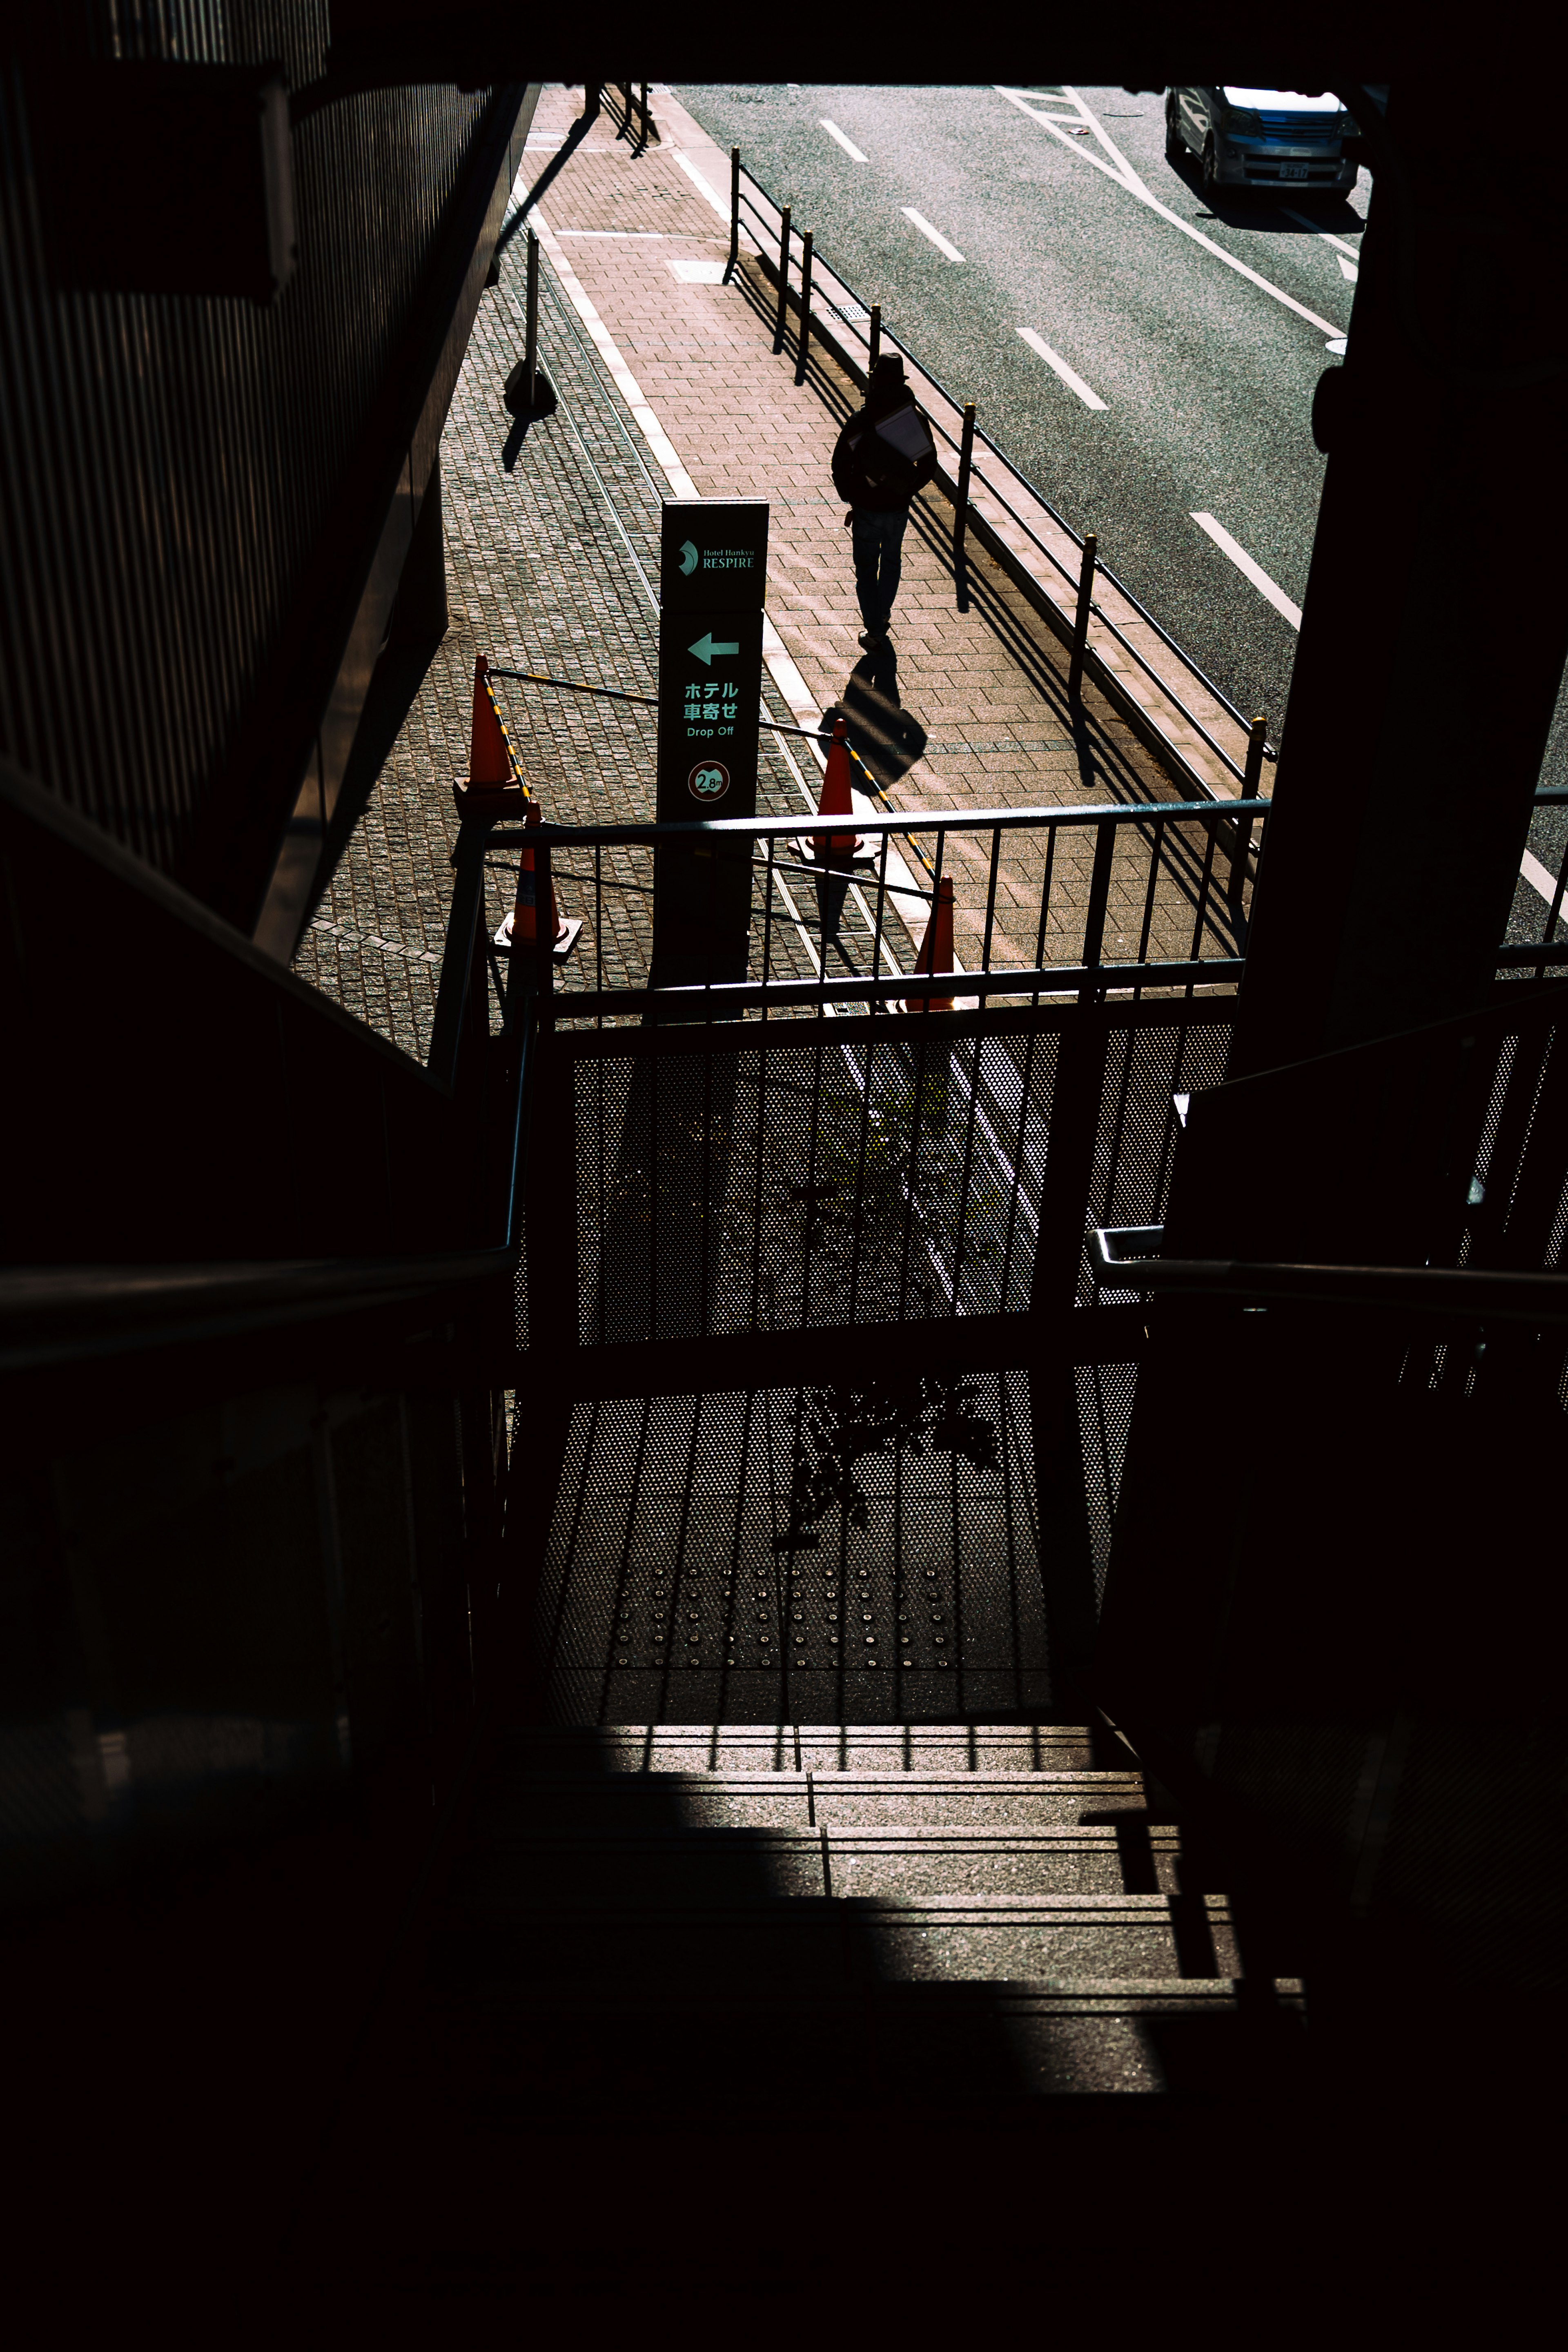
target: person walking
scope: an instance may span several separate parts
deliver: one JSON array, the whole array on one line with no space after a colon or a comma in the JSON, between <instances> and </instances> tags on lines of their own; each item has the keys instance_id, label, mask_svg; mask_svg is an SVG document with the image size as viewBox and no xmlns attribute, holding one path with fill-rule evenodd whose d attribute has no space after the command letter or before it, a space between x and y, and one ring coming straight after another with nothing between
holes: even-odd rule
<instances>
[{"instance_id":1,"label":"person walking","mask_svg":"<svg viewBox=\"0 0 1568 2352\"><path fill-rule=\"evenodd\" d=\"M890 617L901 574L901 547L912 496L935 473L935 451L927 420L912 400L898 354L879 356L869 376L865 406L849 419L839 435L832 460L833 485L847 505L858 598L865 627L858 643L870 653L888 646Z\"/></svg>"}]
</instances>

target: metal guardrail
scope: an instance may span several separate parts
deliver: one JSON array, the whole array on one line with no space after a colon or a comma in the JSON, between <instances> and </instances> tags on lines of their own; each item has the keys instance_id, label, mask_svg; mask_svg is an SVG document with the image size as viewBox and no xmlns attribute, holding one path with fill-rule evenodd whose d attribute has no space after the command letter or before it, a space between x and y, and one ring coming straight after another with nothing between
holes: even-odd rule
<instances>
[{"instance_id":1,"label":"metal guardrail","mask_svg":"<svg viewBox=\"0 0 1568 2352\"><path fill-rule=\"evenodd\" d=\"M1568 1324L1568 1276L1560 1273L1158 1258L1112 1260L1118 1273L1137 1276L1139 1288L1314 1307L1349 1307L1458 1320L1507 1320L1536 1325Z\"/></svg>"},{"instance_id":2,"label":"metal guardrail","mask_svg":"<svg viewBox=\"0 0 1568 2352\"><path fill-rule=\"evenodd\" d=\"M1270 803L1264 800L988 810L959 816L949 811L907 811L853 819L863 849L850 863L825 861L813 847L838 821L801 814L781 817L489 831L486 854L532 852L539 903L545 903L544 877L592 895L592 982L580 987L542 954L537 984L560 1019L602 1019L696 1003L712 1018L741 1012L825 1011L842 1003L1022 1000L1070 996L1090 1003L1111 993L1235 987L1243 965L1247 834L1266 823ZM727 843L752 860L753 927L749 970L686 989L605 985L606 897L651 893L654 852L679 850L721 861ZM957 875L984 881L979 962L971 971L918 957L918 981L902 945ZM932 845L919 856L930 886L892 866L894 838ZM1121 908L1121 940L1136 940L1126 953L1107 941L1114 887ZM1061 879L1069 864L1083 888L1068 897ZM588 853L587 870L559 862L574 850ZM1089 835L1087 850L1073 860L1070 847Z\"/></svg>"},{"instance_id":3,"label":"metal guardrail","mask_svg":"<svg viewBox=\"0 0 1568 2352\"><path fill-rule=\"evenodd\" d=\"M743 216L749 215L757 233L758 258L778 287L773 350L782 352L790 300L789 278L792 250L796 237L812 257L795 306L798 312L797 381L802 380L814 322L811 310L812 273L835 284L846 299L827 305L858 343L864 342L867 373L883 341L889 341L964 423L957 437L933 415L929 423L956 460L956 486L948 490L955 504L955 568L962 568L963 541L972 520L984 527L984 517L971 515L966 494L972 476L973 446L977 442L1080 551L1080 571L1076 577L986 470L979 478L1007 518L1071 589L1076 605L1084 578L1097 569L1203 688L1252 740L1258 728L1200 668L1117 576L1087 549L1085 541L1033 482L1028 481L975 422L973 407L961 402L882 320L880 306L867 306L838 272L825 266L810 235L795 229L789 206L779 205L740 163L740 149L731 149L731 250L726 278L737 263ZM1257 791L1261 760L1277 756L1266 740L1240 764L1099 604L1088 607L1140 670L1155 685L1247 793ZM1170 755L1193 774L1179 748L1160 730ZM837 338L816 324L817 339L831 346ZM1086 654L1104 683L1105 672L1089 647ZM742 181L749 181L763 204L746 193ZM777 261L768 248L777 240ZM1076 649L1080 666L1087 649ZM1194 773L1199 790L1208 787ZM858 333L862 317L868 332Z\"/></svg>"}]
</instances>

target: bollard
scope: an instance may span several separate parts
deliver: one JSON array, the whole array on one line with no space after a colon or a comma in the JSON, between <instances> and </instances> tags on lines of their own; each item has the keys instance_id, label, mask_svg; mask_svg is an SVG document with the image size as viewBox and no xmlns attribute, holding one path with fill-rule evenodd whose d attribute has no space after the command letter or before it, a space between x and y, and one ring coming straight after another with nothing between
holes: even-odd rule
<instances>
[{"instance_id":1,"label":"bollard","mask_svg":"<svg viewBox=\"0 0 1568 2352\"><path fill-rule=\"evenodd\" d=\"M879 303L871 305L869 318L868 374L874 369L880 354L881 323L881 307Z\"/></svg>"},{"instance_id":2,"label":"bollard","mask_svg":"<svg viewBox=\"0 0 1568 2352\"><path fill-rule=\"evenodd\" d=\"M729 257L721 282L728 284L737 266L740 232L741 157L740 146L732 146L731 152L731 242Z\"/></svg>"},{"instance_id":3,"label":"bollard","mask_svg":"<svg viewBox=\"0 0 1568 2352\"><path fill-rule=\"evenodd\" d=\"M800 316L795 375L796 385L804 384L805 376L808 346L813 246L813 232L805 232L802 241Z\"/></svg>"},{"instance_id":4,"label":"bollard","mask_svg":"<svg viewBox=\"0 0 1568 2352\"><path fill-rule=\"evenodd\" d=\"M1253 799L1258 795L1267 734L1267 718L1260 713L1253 719L1247 750L1242 793L1243 799ZM1253 820L1250 815L1237 821L1229 882L1229 894L1233 900L1238 900L1246 879L1247 861L1251 846Z\"/></svg>"},{"instance_id":5,"label":"bollard","mask_svg":"<svg viewBox=\"0 0 1568 2352\"><path fill-rule=\"evenodd\" d=\"M782 353L784 344L791 221L791 205L786 203L782 208L782 223L778 275L779 280L774 335L773 348L774 354Z\"/></svg>"},{"instance_id":6,"label":"bollard","mask_svg":"<svg viewBox=\"0 0 1568 2352\"><path fill-rule=\"evenodd\" d=\"M638 84L640 111L642 127L639 145L646 147L653 130L648 106L648 84Z\"/></svg>"},{"instance_id":7,"label":"bollard","mask_svg":"<svg viewBox=\"0 0 1568 2352\"><path fill-rule=\"evenodd\" d=\"M958 583L962 608L963 601L969 495L976 413L974 404L967 403L963 409L953 533L953 563L955 579Z\"/></svg>"},{"instance_id":8,"label":"bollard","mask_svg":"<svg viewBox=\"0 0 1568 2352\"><path fill-rule=\"evenodd\" d=\"M530 229L527 239L526 262L526 311L525 374L527 412L531 417L537 406L539 272L539 242L536 234Z\"/></svg>"},{"instance_id":9,"label":"bollard","mask_svg":"<svg viewBox=\"0 0 1568 2352\"><path fill-rule=\"evenodd\" d=\"M1097 559L1097 534L1091 532L1085 535L1068 679L1069 698L1075 700L1079 697Z\"/></svg>"}]
</instances>

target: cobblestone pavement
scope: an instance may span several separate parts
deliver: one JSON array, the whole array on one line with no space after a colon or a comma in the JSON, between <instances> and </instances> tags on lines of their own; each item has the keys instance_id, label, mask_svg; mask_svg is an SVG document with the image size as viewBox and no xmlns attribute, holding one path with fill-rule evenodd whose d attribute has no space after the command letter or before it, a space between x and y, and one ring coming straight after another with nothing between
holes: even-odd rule
<instances>
[{"instance_id":1,"label":"cobblestone pavement","mask_svg":"<svg viewBox=\"0 0 1568 2352\"><path fill-rule=\"evenodd\" d=\"M421 1060L428 1050L457 824L450 783L466 772L473 658L650 694L656 690L658 509L685 474L701 495L763 497L770 501L769 613L785 656L762 688L775 719L792 715L777 679L791 668L817 709L858 713L888 804L926 810L1172 802L1175 788L1090 686L1077 714L1066 697L1065 656L995 565L975 557L967 612L958 610L951 562L951 509L934 490L919 501L907 539L891 662L861 656L847 536L827 465L839 422L859 395L831 361L816 359L797 388L793 352L773 353L770 291L753 262L729 286L700 281L728 251L721 223L679 158L679 119L670 142L637 156L604 120L554 182L542 207L550 234L542 268L541 352L561 399L556 414L524 429L505 410L501 385L523 347L524 238L507 247L500 286L484 296L442 442L450 628L437 647L389 647L378 670L347 790L342 854L296 956L299 971ZM654 813L653 711L510 681L500 689L520 763L551 817L568 823L645 819ZM1146 829L1127 827L1118 847L1105 951L1132 953L1147 923L1152 953L1192 953L1192 888L1203 849L1160 861L1152 899ZM638 982L646 976L652 877L635 851L605 862L625 886L595 903L585 868L568 862L562 903L590 919L567 982ZM994 961L1033 963L1045 849L1040 835L1008 834L1001 841ZM1094 835L1063 833L1055 855L1047 955L1069 961L1080 932ZM958 956L977 962L990 835L947 848L957 887ZM759 809L778 815L800 809L816 766L764 730ZM521 179L535 178L581 107L581 92L552 89L541 100ZM773 968L809 971L815 957L797 889L773 910ZM495 862L488 913L493 928L510 898L510 875ZM562 260L602 323L598 331L562 278ZM1231 940L1214 931L1205 951L1231 952Z\"/></svg>"}]
</instances>

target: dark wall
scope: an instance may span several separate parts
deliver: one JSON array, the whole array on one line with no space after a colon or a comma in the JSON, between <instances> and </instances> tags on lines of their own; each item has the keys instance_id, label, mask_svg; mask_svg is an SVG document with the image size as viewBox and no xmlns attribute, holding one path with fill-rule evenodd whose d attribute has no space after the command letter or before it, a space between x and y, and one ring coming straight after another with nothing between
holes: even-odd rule
<instances>
[{"instance_id":1,"label":"dark wall","mask_svg":"<svg viewBox=\"0 0 1568 2352\"><path fill-rule=\"evenodd\" d=\"M449 1392L361 1389L302 1379L151 1416L64 1419L49 1441L0 1446L0 1913L102 1885L197 1843L264 1836L341 1801L347 1790L418 1753L436 1718L468 1706L468 1591L475 1538L457 1402Z\"/></svg>"},{"instance_id":2,"label":"dark wall","mask_svg":"<svg viewBox=\"0 0 1568 2352\"><path fill-rule=\"evenodd\" d=\"M402 492L410 537L429 464L409 469L409 452L477 240L510 182L520 89L497 141L498 95L417 86L353 96L298 123L291 139L299 264L276 300L70 290L50 273L34 147L46 114L39 77L68 89L72 60L1 59L0 66L0 750L162 873L179 878L247 931L256 928L301 779L317 749L391 501ZM330 12L322 0L171 5L145 16L94 0L68 37L87 57L282 64L296 90L322 73ZM110 183L94 191L99 207L135 207L136 186ZM478 159L487 166L476 209L468 185ZM95 157L85 139L79 168L90 181ZM267 944L287 955L286 919ZM193 207L215 198L199 182L189 188ZM334 714L352 738L358 707Z\"/></svg>"}]
</instances>

